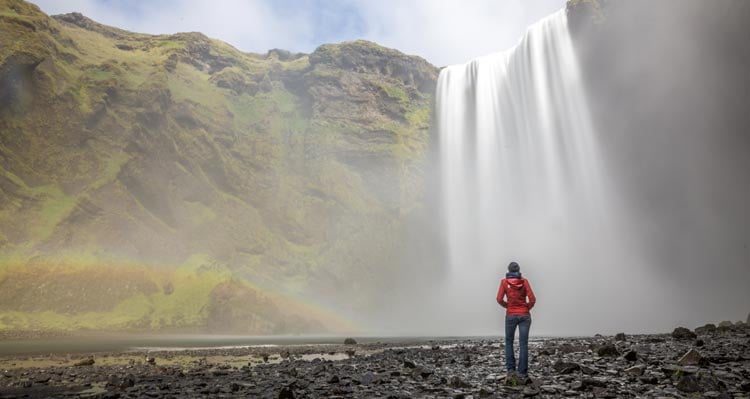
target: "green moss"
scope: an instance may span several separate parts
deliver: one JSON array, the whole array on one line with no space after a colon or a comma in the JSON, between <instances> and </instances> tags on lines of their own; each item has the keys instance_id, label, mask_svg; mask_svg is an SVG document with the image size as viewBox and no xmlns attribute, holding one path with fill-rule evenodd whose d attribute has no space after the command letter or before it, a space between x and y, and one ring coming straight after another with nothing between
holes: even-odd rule
<instances>
[{"instance_id":1,"label":"green moss","mask_svg":"<svg viewBox=\"0 0 750 399\"><path fill-rule=\"evenodd\" d=\"M398 100L399 103L404 104L409 104L409 98L407 94L400 85L396 85L385 82L378 82L378 86L383 90L388 97Z\"/></svg>"}]
</instances>

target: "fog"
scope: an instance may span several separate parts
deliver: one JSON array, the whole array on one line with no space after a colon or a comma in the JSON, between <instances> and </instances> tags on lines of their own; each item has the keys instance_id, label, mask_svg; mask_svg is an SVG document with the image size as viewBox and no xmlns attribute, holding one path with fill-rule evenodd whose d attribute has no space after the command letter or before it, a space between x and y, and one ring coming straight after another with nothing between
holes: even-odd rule
<instances>
[{"instance_id":1,"label":"fog","mask_svg":"<svg viewBox=\"0 0 750 399\"><path fill-rule=\"evenodd\" d=\"M424 237L414 232L418 250L405 249L406 268L432 272L407 276L412 283L387 314L395 320L387 324L413 331L463 335L501 333L504 310L495 303L495 293L509 261L517 261L538 297L531 334L546 335L628 332L666 332L679 325L692 328L708 322L745 320L750 309L750 136L746 110L749 98L747 29L748 3L739 2L664 2L656 5L638 1L609 5L605 24L598 26L570 20L575 50L558 44L567 33L550 23L534 26L517 48L442 71L437 91L433 159L428 211L422 226ZM576 65L567 65L569 54Z\"/></svg>"}]
</instances>

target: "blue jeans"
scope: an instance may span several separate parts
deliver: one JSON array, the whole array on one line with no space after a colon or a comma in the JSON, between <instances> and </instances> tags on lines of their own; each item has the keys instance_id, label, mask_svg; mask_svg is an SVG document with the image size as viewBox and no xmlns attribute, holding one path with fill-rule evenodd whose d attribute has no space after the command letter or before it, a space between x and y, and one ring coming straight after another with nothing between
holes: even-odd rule
<instances>
[{"instance_id":1,"label":"blue jeans","mask_svg":"<svg viewBox=\"0 0 750 399\"><path fill-rule=\"evenodd\" d=\"M528 372L528 340L531 321L530 315L506 315L505 324L505 347L506 369L509 371L516 371L516 362L514 354L513 346L516 327L519 327L519 344L520 348L518 368L519 374L526 376Z\"/></svg>"}]
</instances>

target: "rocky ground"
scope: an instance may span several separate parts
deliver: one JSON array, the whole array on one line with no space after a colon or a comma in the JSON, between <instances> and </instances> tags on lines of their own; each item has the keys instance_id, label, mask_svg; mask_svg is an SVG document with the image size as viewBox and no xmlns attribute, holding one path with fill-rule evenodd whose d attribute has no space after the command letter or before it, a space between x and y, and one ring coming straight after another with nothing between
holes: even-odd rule
<instances>
[{"instance_id":1,"label":"rocky ground","mask_svg":"<svg viewBox=\"0 0 750 399\"><path fill-rule=\"evenodd\" d=\"M750 398L750 325L724 323L718 327L709 324L694 331L678 327L672 334L598 336L586 338L558 338L533 341L531 350L530 380L507 377L503 370L504 356L499 341L486 339L447 341L427 341L420 344L372 343L365 344L313 345L145 352L105 353L90 355L52 355L41 357L0 357L0 398L23 397L88 397L111 398L147 397L261 397L265 398L336 397L440 398L521 397L667 397Z\"/></svg>"}]
</instances>

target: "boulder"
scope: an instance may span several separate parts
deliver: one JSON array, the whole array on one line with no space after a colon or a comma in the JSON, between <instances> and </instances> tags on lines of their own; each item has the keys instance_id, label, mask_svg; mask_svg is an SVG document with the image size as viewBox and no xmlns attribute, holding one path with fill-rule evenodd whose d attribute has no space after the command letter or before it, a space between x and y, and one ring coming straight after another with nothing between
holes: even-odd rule
<instances>
[{"instance_id":1,"label":"boulder","mask_svg":"<svg viewBox=\"0 0 750 399\"><path fill-rule=\"evenodd\" d=\"M612 357L621 355L615 346L616 345L610 344L606 344L602 346L597 350L597 354L602 357L608 356Z\"/></svg>"},{"instance_id":2,"label":"boulder","mask_svg":"<svg viewBox=\"0 0 750 399\"><path fill-rule=\"evenodd\" d=\"M677 363L681 366L697 365L702 364L703 358L697 350L691 349L683 355L678 361Z\"/></svg>"},{"instance_id":3,"label":"boulder","mask_svg":"<svg viewBox=\"0 0 750 399\"><path fill-rule=\"evenodd\" d=\"M347 338L344 340L344 344L347 345L356 345L357 343L357 341L353 338Z\"/></svg>"},{"instance_id":4,"label":"boulder","mask_svg":"<svg viewBox=\"0 0 750 399\"><path fill-rule=\"evenodd\" d=\"M618 341L626 341L626 337L627 338L625 333L619 333L615 335L615 340Z\"/></svg>"},{"instance_id":5,"label":"boulder","mask_svg":"<svg viewBox=\"0 0 750 399\"><path fill-rule=\"evenodd\" d=\"M672 333L672 337L675 339L680 340L692 340L697 338L697 335L695 333L684 327L676 327Z\"/></svg>"},{"instance_id":6,"label":"boulder","mask_svg":"<svg viewBox=\"0 0 750 399\"><path fill-rule=\"evenodd\" d=\"M696 328L695 331L696 334L708 334L712 333L716 331L716 325L712 324L713 323L708 323L701 327Z\"/></svg>"},{"instance_id":7,"label":"boulder","mask_svg":"<svg viewBox=\"0 0 750 399\"><path fill-rule=\"evenodd\" d=\"M630 350L624 355L624 359L628 361L633 362L637 360L638 359L638 355L636 351L634 350Z\"/></svg>"}]
</instances>

